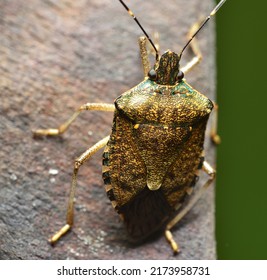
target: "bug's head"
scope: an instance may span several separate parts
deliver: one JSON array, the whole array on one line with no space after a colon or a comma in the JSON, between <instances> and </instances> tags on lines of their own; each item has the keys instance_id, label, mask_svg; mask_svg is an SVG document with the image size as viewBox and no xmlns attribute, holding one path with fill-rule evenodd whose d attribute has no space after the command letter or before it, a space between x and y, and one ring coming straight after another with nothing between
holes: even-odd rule
<instances>
[{"instance_id":1,"label":"bug's head","mask_svg":"<svg viewBox=\"0 0 267 280\"><path fill-rule=\"evenodd\" d=\"M155 64L154 68L151 69L148 74L149 79L154 81L159 84L166 85L174 85L178 82L182 80L184 76L182 72L179 69L180 55L176 54L176 53L169 50L168 50L160 57L159 62Z\"/></svg>"},{"instance_id":2,"label":"bug's head","mask_svg":"<svg viewBox=\"0 0 267 280\"><path fill-rule=\"evenodd\" d=\"M193 39L198 33L206 24L210 19L212 15L213 17L216 13L225 2L227 0L221 0L211 12L205 19L195 32L193 33L191 37L185 45L179 55L173 52L169 51L165 52L160 58L157 48L134 14L128 7L123 0L119 0L120 2L128 12L129 14L135 21L141 29L155 51L156 62L154 68L149 71L148 75L149 79L154 81L159 84L166 85L174 85L182 80L184 76L183 72L179 71L179 63L181 59L182 55L184 51Z\"/></svg>"}]
</instances>

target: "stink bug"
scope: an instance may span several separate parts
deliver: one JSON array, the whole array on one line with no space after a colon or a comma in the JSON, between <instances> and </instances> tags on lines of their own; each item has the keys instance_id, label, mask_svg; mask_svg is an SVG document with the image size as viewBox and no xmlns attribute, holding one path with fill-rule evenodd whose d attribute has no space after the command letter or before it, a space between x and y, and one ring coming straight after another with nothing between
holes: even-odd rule
<instances>
[{"instance_id":1,"label":"stink bug","mask_svg":"<svg viewBox=\"0 0 267 280\"><path fill-rule=\"evenodd\" d=\"M39 129L34 131L34 135L58 135L64 133L70 125L82 111L91 110L110 111L114 112L113 125L111 135L102 139L75 160L70 196L68 206L66 224L55 234L51 237L50 242L53 244L73 226L74 199L77 182L77 176L80 166L99 150L104 147L103 158L103 178L107 194L114 208L120 215L126 226L130 236L135 241L141 241L157 231L164 230L165 236L175 254L180 250L172 235L171 230L192 207L215 178L215 171L204 158L204 140L207 121L214 106L213 102L196 90L185 81L184 74L201 61L201 55L196 43L193 39L212 16L216 13L226 0L222 0L202 23L194 25L190 31L190 38L179 54L168 50L161 56L158 49L133 13L123 1L119 0L142 30L145 36L139 39L139 44L144 73L144 80L136 86L124 93L116 99L114 104L88 103L81 106L68 121L55 129ZM185 48L190 45L196 55L186 66L180 68L180 61ZM211 177L191 195L193 187L197 180L200 168ZM155 64L151 69L148 57L147 43L151 44L152 50L155 55ZM220 142L215 127L212 132L212 138L216 143Z\"/></svg>"}]
</instances>

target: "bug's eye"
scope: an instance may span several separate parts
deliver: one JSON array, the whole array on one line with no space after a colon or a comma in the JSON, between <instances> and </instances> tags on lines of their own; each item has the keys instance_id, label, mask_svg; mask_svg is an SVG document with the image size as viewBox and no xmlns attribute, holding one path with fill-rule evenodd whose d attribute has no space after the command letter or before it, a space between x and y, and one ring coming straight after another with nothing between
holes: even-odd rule
<instances>
[{"instance_id":1,"label":"bug's eye","mask_svg":"<svg viewBox=\"0 0 267 280\"><path fill-rule=\"evenodd\" d=\"M182 79L184 78L184 73L181 71L180 70L177 76L177 79L179 82L183 80Z\"/></svg>"},{"instance_id":2,"label":"bug's eye","mask_svg":"<svg viewBox=\"0 0 267 280\"><path fill-rule=\"evenodd\" d=\"M157 75L157 74L155 70L153 69L151 69L148 73L148 75L149 79L154 81L155 79L156 81Z\"/></svg>"}]
</instances>

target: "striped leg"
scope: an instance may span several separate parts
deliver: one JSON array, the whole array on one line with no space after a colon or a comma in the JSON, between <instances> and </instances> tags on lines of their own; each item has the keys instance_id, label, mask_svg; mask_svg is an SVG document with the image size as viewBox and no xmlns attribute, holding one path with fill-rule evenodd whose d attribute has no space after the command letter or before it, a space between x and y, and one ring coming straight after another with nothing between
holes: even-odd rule
<instances>
[{"instance_id":1,"label":"striped leg","mask_svg":"<svg viewBox=\"0 0 267 280\"><path fill-rule=\"evenodd\" d=\"M98 103L86 103L79 108L68 120L57 128L39 129L33 131L33 135L36 136L56 136L62 134L68 129L70 125L79 115L82 111L91 110L103 111L110 112L114 112L115 108L116 107L112 104Z\"/></svg>"},{"instance_id":2,"label":"striped leg","mask_svg":"<svg viewBox=\"0 0 267 280\"><path fill-rule=\"evenodd\" d=\"M208 162L204 161L203 163L202 170L210 176L210 178L206 181L204 185L202 185L196 193L189 201L187 205L169 222L166 227L165 232L165 236L167 240L170 244L175 255L179 252L179 248L178 245L173 238L173 236L170 230L187 214L201 197L206 190L215 179L216 171L210 166Z\"/></svg>"},{"instance_id":3,"label":"striped leg","mask_svg":"<svg viewBox=\"0 0 267 280\"><path fill-rule=\"evenodd\" d=\"M202 60L202 55L198 45L197 39L195 37L194 40L191 41L190 45L189 45L193 52L194 56L185 66L181 68L181 70L183 73L187 73L188 72L196 65ZM201 22L197 22L191 27L187 35L187 38L190 39L195 32L199 29Z\"/></svg>"},{"instance_id":4,"label":"striped leg","mask_svg":"<svg viewBox=\"0 0 267 280\"><path fill-rule=\"evenodd\" d=\"M214 104L213 117L211 119L211 129L210 136L213 143L217 145L221 143L221 139L219 135L217 133L218 114L218 108L219 108L217 104L215 102Z\"/></svg>"},{"instance_id":5,"label":"striped leg","mask_svg":"<svg viewBox=\"0 0 267 280\"><path fill-rule=\"evenodd\" d=\"M67 212L66 223L60 230L53 235L49 241L52 244L56 243L61 237L62 236L70 230L73 224L74 218L74 201L77 182L77 176L79 169L84 163L86 161L91 158L91 156L95 154L95 153L106 145L109 139L109 135L98 142L93 146L87 150L79 157L75 160L74 169L72 178L72 182Z\"/></svg>"}]
</instances>

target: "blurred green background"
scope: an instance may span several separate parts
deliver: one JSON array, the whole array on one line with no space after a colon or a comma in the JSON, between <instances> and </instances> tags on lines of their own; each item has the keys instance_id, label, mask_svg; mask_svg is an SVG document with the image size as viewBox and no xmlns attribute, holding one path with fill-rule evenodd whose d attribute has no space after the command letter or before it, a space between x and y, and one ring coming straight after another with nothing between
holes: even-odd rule
<instances>
[{"instance_id":1,"label":"blurred green background","mask_svg":"<svg viewBox=\"0 0 267 280\"><path fill-rule=\"evenodd\" d=\"M267 27L266 20L267 16L266 1L227 0L216 16L217 26L218 93L219 113L219 133L222 138L222 143L218 148L218 157L217 168L218 174L217 185L216 218L217 216L216 227L219 259L267 259L267 185L266 181L267 167L267 138L266 133L267 127L266 123L267 115L267 99L266 54L267 50L266 39Z\"/></svg>"}]
</instances>

